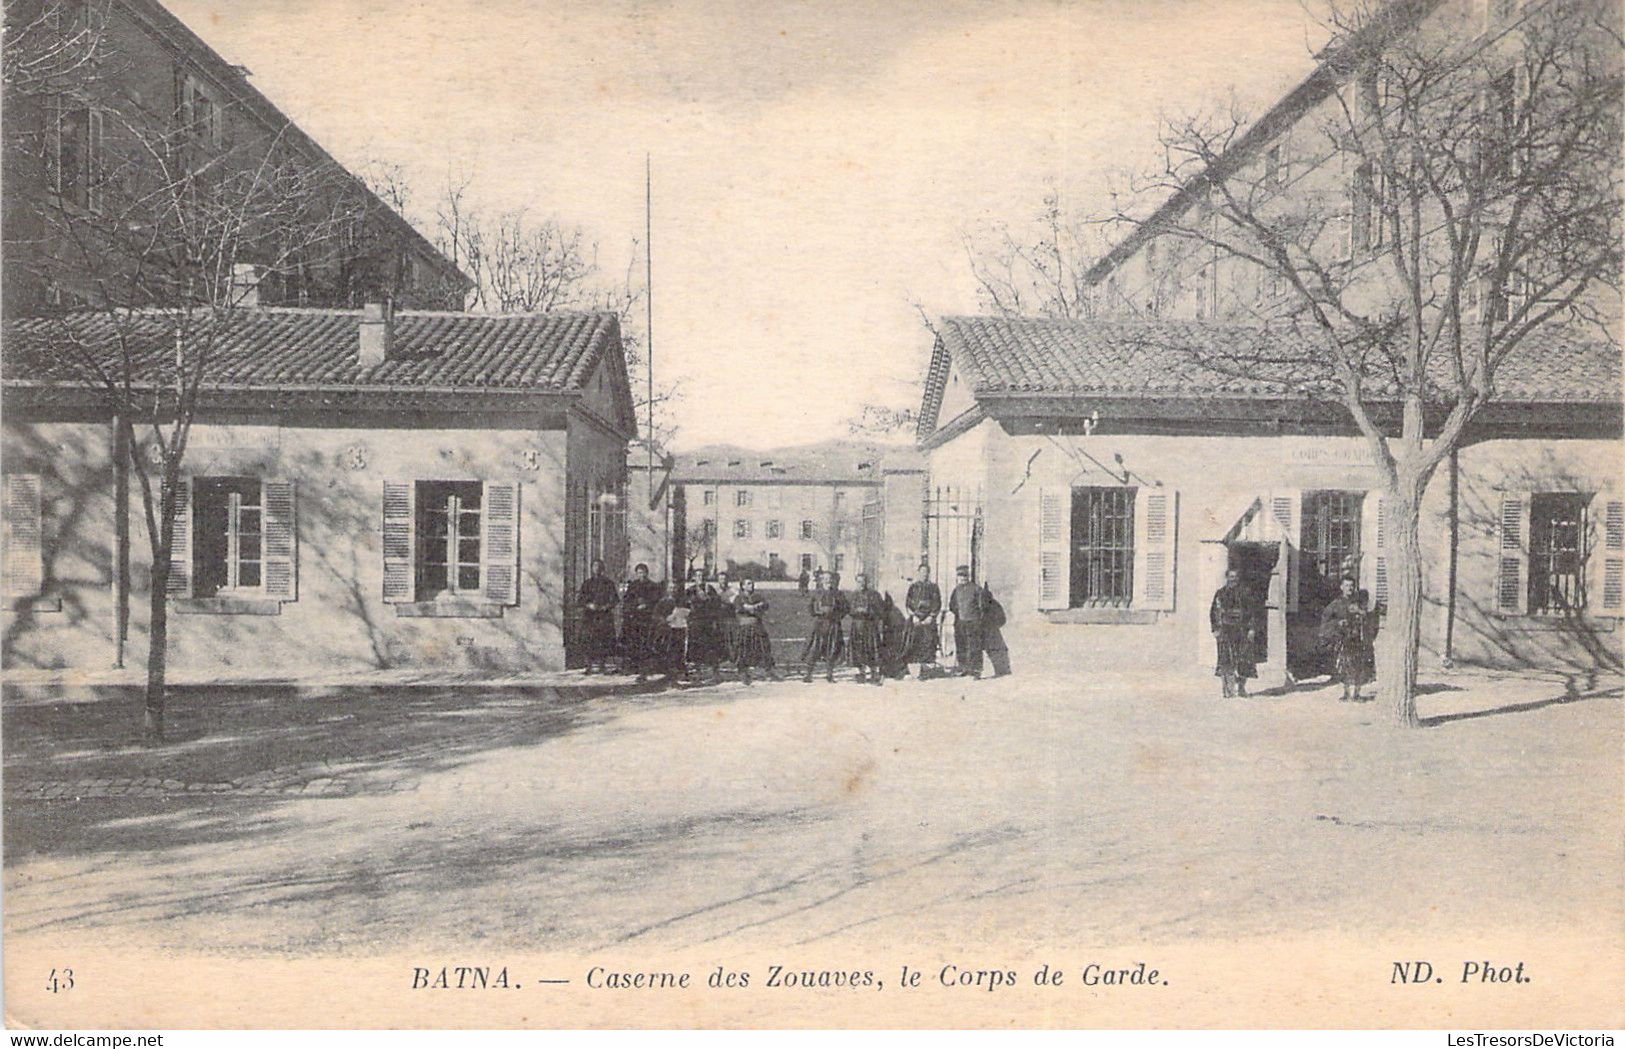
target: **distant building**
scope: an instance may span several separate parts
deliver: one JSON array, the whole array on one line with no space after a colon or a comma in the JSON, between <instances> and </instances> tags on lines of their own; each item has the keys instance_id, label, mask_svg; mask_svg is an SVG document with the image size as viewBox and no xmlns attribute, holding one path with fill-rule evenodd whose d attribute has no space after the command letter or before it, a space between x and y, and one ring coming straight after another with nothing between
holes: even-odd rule
<instances>
[{"instance_id":1,"label":"distant building","mask_svg":"<svg viewBox=\"0 0 1625 1049\"><path fill-rule=\"evenodd\" d=\"M387 666L497 673L562 667L575 656L575 595L592 559L603 558L617 579L626 571L627 445L637 432L617 319L597 313L516 316L264 308L236 311L204 387L184 463L168 592L172 668L297 678ZM114 437L103 399L53 350L66 325L83 346L105 351L114 332L105 313L7 322L3 394L5 666L105 669L116 646L115 576L121 544L131 563L134 595L129 626L133 653L143 652L151 564L139 494L121 520L114 484ZM161 356L172 336L162 313L132 331Z\"/></svg>"},{"instance_id":2,"label":"distant building","mask_svg":"<svg viewBox=\"0 0 1625 1049\"><path fill-rule=\"evenodd\" d=\"M722 569L772 579L796 580L802 572L835 571L848 584L860 570L871 574L878 589L896 588L910 578L923 550L920 526L924 473L918 454L908 448L835 441L807 446L755 451L721 444L678 454L672 473L674 515L679 523L673 549L681 564L712 574Z\"/></svg>"}]
</instances>

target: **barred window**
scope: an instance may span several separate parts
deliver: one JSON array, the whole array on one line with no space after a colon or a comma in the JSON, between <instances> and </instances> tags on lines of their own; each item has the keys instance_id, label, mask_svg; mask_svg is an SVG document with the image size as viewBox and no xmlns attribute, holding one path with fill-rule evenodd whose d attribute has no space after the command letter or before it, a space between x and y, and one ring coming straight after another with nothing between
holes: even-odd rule
<instances>
[{"instance_id":1,"label":"barred window","mask_svg":"<svg viewBox=\"0 0 1625 1049\"><path fill-rule=\"evenodd\" d=\"M1532 614L1569 614L1585 608L1586 510L1589 496L1578 493L1535 493L1530 500L1529 538L1530 558L1528 606Z\"/></svg>"},{"instance_id":2,"label":"barred window","mask_svg":"<svg viewBox=\"0 0 1625 1049\"><path fill-rule=\"evenodd\" d=\"M1134 528L1135 489L1123 487L1100 488L1084 487L1072 489L1071 532L1073 548L1071 560L1070 603L1072 607L1130 605L1133 593Z\"/></svg>"}]
</instances>

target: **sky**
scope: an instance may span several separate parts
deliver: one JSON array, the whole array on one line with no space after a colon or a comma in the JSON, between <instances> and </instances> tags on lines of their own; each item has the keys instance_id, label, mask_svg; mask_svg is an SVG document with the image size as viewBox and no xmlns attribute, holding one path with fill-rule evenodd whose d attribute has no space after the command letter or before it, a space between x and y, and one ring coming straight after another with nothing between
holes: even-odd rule
<instances>
[{"instance_id":1,"label":"sky","mask_svg":"<svg viewBox=\"0 0 1625 1049\"><path fill-rule=\"evenodd\" d=\"M449 175L470 178L469 199L490 211L520 207L585 229L607 274L622 272L644 234L645 157L653 168L653 342L657 380L679 384L677 450L714 441L767 448L839 436L864 401L917 409L932 338L920 318L979 310L963 239L998 223L1026 223L1052 188L1069 210L1099 211L1108 177L1154 163L1158 119L1236 99L1256 110L1273 102L1311 70L1315 28L1298 0L818 0L671 0L662 4L627 0L165 0L171 10L228 60L248 66L256 86L345 165L399 165L413 191L413 210L427 213Z\"/></svg>"}]
</instances>

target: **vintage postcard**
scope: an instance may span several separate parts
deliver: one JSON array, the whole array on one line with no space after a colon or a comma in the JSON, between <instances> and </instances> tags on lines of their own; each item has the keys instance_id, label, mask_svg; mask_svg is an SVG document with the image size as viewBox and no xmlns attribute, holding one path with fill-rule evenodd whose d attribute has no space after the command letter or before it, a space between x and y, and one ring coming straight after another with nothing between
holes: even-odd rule
<instances>
[{"instance_id":1,"label":"vintage postcard","mask_svg":"<svg viewBox=\"0 0 1625 1049\"><path fill-rule=\"evenodd\" d=\"M1601 1045L1625 1020L1624 479L1621 475L1621 9L1606 0L951 0L885 3L697 0L14 0L5 6L3 434L4 1005L11 1029L520 1028L1516 1028Z\"/></svg>"}]
</instances>

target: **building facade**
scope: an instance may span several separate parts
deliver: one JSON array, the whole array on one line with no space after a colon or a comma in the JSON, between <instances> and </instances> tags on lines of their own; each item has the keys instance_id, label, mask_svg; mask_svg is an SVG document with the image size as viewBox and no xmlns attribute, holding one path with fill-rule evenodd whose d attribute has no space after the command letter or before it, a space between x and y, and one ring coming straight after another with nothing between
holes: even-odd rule
<instances>
[{"instance_id":1,"label":"building facade","mask_svg":"<svg viewBox=\"0 0 1625 1049\"><path fill-rule=\"evenodd\" d=\"M1561 276L1564 259L1617 249L1585 242L1578 218L1539 237L1514 237L1532 173L1584 196L1606 182L1564 167L1571 142L1607 153L1609 129L1618 123L1617 10L1577 27L1597 39L1565 35L1564 6L1498 0L1395 0L1361 9L1362 21L1321 53L1316 71L1249 125L1173 129L1167 195L1129 219L1130 232L1085 273L1077 319L945 318L926 380L920 429L933 503L927 522L931 545L970 546L968 562L996 593L1007 595L1013 629L1052 652L1088 650L1093 661L1212 666L1208 603L1229 569L1269 610L1259 646L1264 675L1277 681L1325 672L1316 634L1321 610L1350 573L1379 608L1388 600L1383 475L1328 362L1324 317L1371 335L1370 356L1352 364L1372 426L1393 441L1401 433L1407 388L1421 440L1437 438L1453 398L1449 361L1494 360L1493 397L1482 398L1458 445L1430 480L1421 505L1423 651L1437 658L1505 666L1618 667L1625 610L1625 505L1620 502L1621 347L1618 297L1606 282ZM1409 303L1393 259L1448 258L1447 218L1472 234L1459 262L1426 274L1415 310L1441 321L1425 382L1402 366L1376 334ZM1435 128L1426 161L1400 162L1382 145L1421 127ZM1562 77L1531 74L1534 49L1570 64ZM1542 114L1592 113L1551 135ZM1460 196L1472 204L1466 220L1436 199ZM1597 200L1597 213L1618 216L1618 198ZM1431 184L1419 172L1427 162L1442 165Z\"/></svg>"},{"instance_id":2,"label":"building facade","mask_svg":"<svg viewBox=\"0 0 1625 1049\"><path fill-rule=\"evenodd\" d=\"M1352 571L1377 606L1386 602L1387 584L1379 473L1368 446L1336 404L1289 397L1191 365L1195 356L1168 351L1179 339L1202 340L1211 350L1264 337L1255 326L1190 322L1015 320L983 317L943 319L928 381L920 430L933 488L955 503L956 515L926 519L933 544L964 535L965 560L1007 605L1011 628L1037 650L1090 653L1091 661L1132 665L1211 666L1214 652L1207 616L1210 597L1234 567L1269 609L1260 654L1265 678L1308 677L1325 671L1315 636L1320 610ZM1620 350L1608 341L1570 342L1549 335L1503 369L1499 396L1428 489L1420 528L1425 552L1423 646L1435 658L1503 666L1618 666L1625 604L1625 506L1620 493Z\"/></svg>"},{"instance_id":3,"label":"building facade","mask_svg":"<svg viewBox=\"0 0 1625 1049\"><path fill-rule=\"evenodd\" d=\"M170 665L177 673L292 677L409 666L475 674L563 668L574 656L574 594L594 557L624 569L627 443L636 433L618 325L613 314L501 315L265 308L236 311L203 390L183 463L168 586ZM104 669L118 650L120 564L128 563L129 605L125 639L134 660L144 657L151 565L140 485L119 505L114 432L99 393L62 368L56 348L64 322L90 347L113 337L102 314L7 323L4 411L6 667ZM160 347L172 339L163 313L135 332Z\"/></svg>"},{"instance_id":4,"label":"building facade","mask_svg":"<svg viewBox=\"0 0 1625 1049\"><path fill-rule=\"evenodd\" d=\"M677 456L672 474L674 512L680 520L680 563L711 575L722 569L769 579L796 580L801 573L836 572L849 582L858 571L867 571L882 590L908 579L922 552L920 527L924 472L911 449L878 447L845 442L764 451L722 446L707 447Z\"/></svg>"},{"instance_id":5,"label":"building facade","mask_svg":"<svg viewBox=\"0 0 1625 1049\"><path fill-rule=\"evenodd\" d=\"M162 226L150 201L190 201L194 222L212 222L234 239L235 257L208 263L224 270L241 304L358 308L368 302L390 300L399 308L462 310L471 281L456 266L252 86L250 70L230 64L156 0L21 0L6 7L7 69L4 147L4 312L9 316L73 307L135 306L189 292L210 275L183 272L167 283L144 278L111 294L99 287L129 225ZM259 186L243 188L259 172Z\"/></svg>"}]
</instances>

